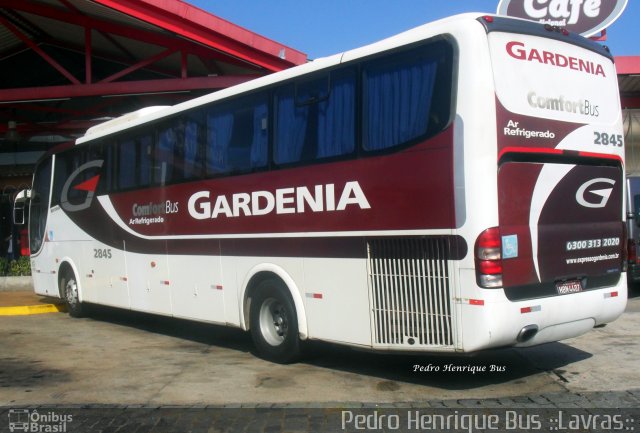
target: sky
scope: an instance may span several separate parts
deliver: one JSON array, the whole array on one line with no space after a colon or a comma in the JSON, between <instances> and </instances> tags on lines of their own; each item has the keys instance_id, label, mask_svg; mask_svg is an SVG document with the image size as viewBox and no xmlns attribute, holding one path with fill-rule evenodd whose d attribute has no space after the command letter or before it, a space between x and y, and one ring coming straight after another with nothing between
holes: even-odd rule
<instances>
[{"instance_id":1,"label":"sky","mask_svg":"<svg viewBox=\"0 0 640 433\"><path fill-rule=\"evenodd\" d=\"M183 0L219 17L280 43L306 53L311 60L366 45L431 21L460 13L471 12L495 13L499 0ZM623 14L607 31L607 41L603 43L608 45L614 55L640 55L640 0L630 0Z\"/></svg>"}]
</instances>

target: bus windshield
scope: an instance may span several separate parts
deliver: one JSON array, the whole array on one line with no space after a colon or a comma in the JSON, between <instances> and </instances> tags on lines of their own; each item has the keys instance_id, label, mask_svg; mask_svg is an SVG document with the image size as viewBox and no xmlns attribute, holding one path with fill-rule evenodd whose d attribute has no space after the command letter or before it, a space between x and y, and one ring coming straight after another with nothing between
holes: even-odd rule
<instances>
[{"instance_id":1,"label":"bus windshield","mask_svg":"<svg viewBox=\"0 0 640 433\"><path fill-rule=\"evenodd\" d=\"M33 253L38 252L42 246L45 235L46 226L49 208L49 202L51 181L52 159L53 158L49 157L41 161L37 167L34 175L33 186L31 193L31 200L29 220L29 228L30 250Z\"/></svg>"}]
</instances>

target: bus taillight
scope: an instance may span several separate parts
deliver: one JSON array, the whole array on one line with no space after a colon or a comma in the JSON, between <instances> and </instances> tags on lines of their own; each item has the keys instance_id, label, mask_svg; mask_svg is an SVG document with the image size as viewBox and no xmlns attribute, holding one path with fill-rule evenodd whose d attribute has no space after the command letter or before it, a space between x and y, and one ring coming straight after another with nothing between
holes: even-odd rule
<instances>
[{"instance_id":1,"label":"bus taillight","mask_svg":"<svg viewBox=\"0 0 640 433\"><path fill-rule=\"evenodd\" d=\"M502 287L502 258L501 251L502 247L500 233L498 227L493 227L482 232L478 237L475 244L475 260L477 280L478 284L484 288L493 288Z\"/></svg>"}]
</instances>

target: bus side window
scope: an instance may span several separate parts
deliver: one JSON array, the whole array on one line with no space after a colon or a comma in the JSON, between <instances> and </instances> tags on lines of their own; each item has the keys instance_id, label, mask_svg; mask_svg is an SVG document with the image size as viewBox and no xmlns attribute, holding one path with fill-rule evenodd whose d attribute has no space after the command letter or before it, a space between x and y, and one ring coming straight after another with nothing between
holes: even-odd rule
<instances>
[{"instance_id":1,"label":"bus side window","mask_svg":"<svg viewBox=\"0 0 640 433\"><path fill-rule=\"evenodd\" d=\"M253 107L235 109L232 130L227 150L227 171L231 172L244 171L250 168L250 161L251 147L253 139Z\"/></svg>"},{"instance_id":2,"label":"bus side window","mask_svg":"<svg viewBox=\"0 0 640 433\"><path fill-rule=\"evenodd\" d=\"M174 161L174 152L176 151L177 135L176 127L167 127L160 130L158 135L154 165L154 184L164 185L173 181Z\"/></svg>"},{"instance_id":3,"label":"bus side window","mask_svg":"<svg viewBox=\"0 0 640 433\"><path fill-rule=\"evenodd\" d=\"M105 153L106 172L108 177L104 182L109 182L109 177L111 180L110 186L115 190L123 190L147 187L151 184L152 164L152 138L148 134L119 141L118 146L107 146Z\"/></svg>"},{"instance_id":4,"label":"bus side window","mask_svg":"<svg viewBox=\"0 0 640 433\"><path fill-rule=\"evenodd\" d=\"M285 164L309 161L344 155L352 153L355 147L355 71L349 67L308 81L286 85L277 90L275 98L276 116L276 126L274 152L274 161L278 164Z\"/></svg>"},{"instance_id":5,"label":"bus side window","mask_svg":"<svg viewBox=\"0 0 640 433\"><path fill-rule=\"evenodd\" d=\"M151 135L145 135L138 140L136 148L137 148L137 155L138 171L139 175L138 184L139 187L147 187L151 185L152 181L152 175L153 163L152 159L153 155L153 141Z\"/></svg>"},{"instance_id":6,"label":"bus side window","mask_svg":"<svg viewBox=\"0 0 640 433\"><path fill-rule=\"evenodd\" d=\"M88 157L87 161L102 161L102 165L98 168L96 173L89 173L90 177L95 175L99 175L96 194L101 195L108 191L111 179L110 178L109 166L105 163L105 143L97 142L89 145Z\"/></svg>"},{"instance_id":7,"label":"bus side window","mask_svg":"<svg viewBox=\"0 0 640 433\"><path fill-rule=\"evenodd\" d=\"M363 116L363 141L364 149L370 151L381 150L404 144L426 134L429 126L429 112L434 93L437 70L437 59L430 58L425 47L405 53L401 53L383 61L373 61L365 66L363 88L364 93Z\"/></svg>"},{"instance_id":8,"label":"bus side window","mask_svg":"<svg viewBox=\"0 0 640 433\"><path fill-rule=\"evenodd\" d=\"M350 154L355 150L355 115L356 111L355 102L355 71L350 68L345 70L338 71L331 73L331 89L329 99L325 102L320 104L320 109L318 123L318 141L317 158L325 158Z\"/></svg>"},{"instance_id":9,"label":"bus side window","mask_svg":"<svg viewBox=\"0 0 640 433\"><path fill-rule=\"evenodd\" d=\"M266 97L265 97L254 106L253 115L249 120L252 124L253 137L251 137L250 166L253 169L266 167L268 158L268 105Z\"/></svg>"},{"instance_id":10,"label":"bus side window","mask_svg":"<svg viewBox=\"0 0 640 433\"><path fill-rule=\"evenodd\" d=\"M206 169L207 175L215 175L232 173L247 172L267 165L268 130L268 108L266 94L261 94L223 104L209 110L206 115L207 131L206 162Z\"/></svg>"},{"instance_id":11,"label":"bus side window","mask_svg":"<svg viewBox=\"0 0 640 433\"><path fill-rule=\"evenodd\" d=\"M116 165L115 161L116 155L116 147L105 143L103 146L103 156L104 160L103 171L103 178L101 181L102 188L100 191L101 194L105 193L109 191L117 190L116 180Z\"/></svg>"},{"instance_id":12,"label":"bus side window","mask_svg":"<svg viewBox=\"0 0 640 433\"><path fill-rule=\"evenodd\" d=\"M119 143L118 150L118 187L121 189L130 189L137 186L136 181L137 168L136 165L136 145L135 140L124 140Z\"/></svg>"},{"instance_id":13,"label":"bus side window","mask_svg":"<svg viewBox=\"0 0 640 433\"><path fill-rule=\"evenodd\" d=\"M62 189L64 184L73 173L77 169L88 160L88 151L84 148L75 148L63 154L61 154L65 160L61 165L59 172L61 176L59 186L60 201L62 204ZM66 195L68 202L76 204L84 199L86 193L81 190L71 187L66 191ZM86 170L78 174L75 178L72 185L76 185L84 181L97 174L95 169L90 170ZM54 186L54 190L59 188Z\"/></svg>"},{"instance_id":14,"label":"bus side window","mask_svg":"<svg viewBox=\"0 0 640 433\"><path fill-rule=\"evenodd\" d=\"M226 172L226 149L228 145L231 130L233 123L233 115L227 112L223 112L217 109L212 109L207 114L207 146L206 169L208 175L214 175Z\"/></svg>"},{"instance_id":15,"label":"bus side window","mask_svg":"<svg viewBox=\"0 0 640 433\"><path fill-rule=\"evenodd\" d=\"M53 182L51 201L52 206L60 204L62 191L63 186L71 172L68 166L68 158L66 153L60 153L55 156L55 168Z\"/></svg>"},{"instance_id":16,"label":"bus side window","mask_svg":"<svg viewBox=\"0 0 640 433\"><path fill-rule=\"evenodd\" d=\"M203 145L203 135L201 126L199 121L189 119L185 122L183 138L184 136L184 148L183 175L184 179L196 179L202 177Z\"/></svg>"}]
</instances>

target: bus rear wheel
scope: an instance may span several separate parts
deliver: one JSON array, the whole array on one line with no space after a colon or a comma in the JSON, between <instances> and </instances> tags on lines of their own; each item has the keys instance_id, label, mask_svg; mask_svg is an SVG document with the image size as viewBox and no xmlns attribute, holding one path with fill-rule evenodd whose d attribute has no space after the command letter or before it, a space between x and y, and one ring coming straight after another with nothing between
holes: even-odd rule
<instances>
[{"instance_id":1,"label":"bus rear wheel","mask_svg":"<svg viewBox=\"0 0 640 433\"><path fill-rule=\"evenodd\" d=\"M73 271L67 269L63 274L60 283L61 291L65 301L69 315L72 317L82 317L84 314L84 308L79 298L79 294L77 280Z\"/></svg>"},{"instance_id":2,"label":"bus rear wheel","mask_svg":"<svg viewBox=\"0 0 640 433\"><path fill-rule=\"evenodd\" d=\"M250 315L250 328L252 339L259 355L263 358L278 363L288 363L295 362L300 357L300 343L296 310L292 299L285 285L278 280L268 279L258 284L251 302Z\"/></svg>"}]
</instances>

